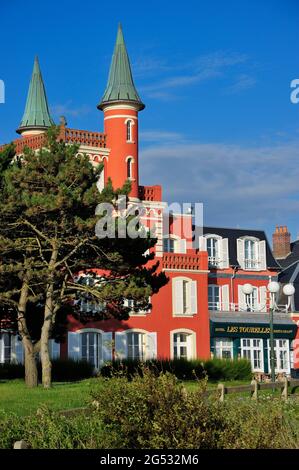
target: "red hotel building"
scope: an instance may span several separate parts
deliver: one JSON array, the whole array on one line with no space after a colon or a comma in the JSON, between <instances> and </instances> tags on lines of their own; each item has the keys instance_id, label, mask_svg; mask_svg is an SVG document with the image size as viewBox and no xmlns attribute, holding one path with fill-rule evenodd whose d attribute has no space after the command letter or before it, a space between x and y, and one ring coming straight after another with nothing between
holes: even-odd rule
<instances>
[{"instance_id":1,"label":"red hotel building","mask_svg":"<svg viewBox=\"0 0 299 470\"><path fill-rule=\"evenodd\" d=\"M155 261L160 260L159 269L165 271L170 280L151 300L151 311L132 313L127 321L112 320L82 324L76 320L70 319L67 342L62 344L51 342L52 355L88 359L98 368L106 361L115 358L149 359L154 358L208 358L213 354L223 358L246 357L251 360L253 370L260 373L269 371L269 347L268 343L269 301L266 288L270 278L276 279L280 270L263 231L230 229L206 227L194 227L192 214L172 214L170 228L165 222L166 205L162 200L162 189L160 185L144 186L139 185L138 158L138 128L139 112L145 108L134 86L130 64L121 28L119 27L106 90L98 107L104 114L104 133L93 132L68 128L62 118L60 138L66 142L80 144L80 152L88 154L93 164L104 163L104 168L99 183L100 190L110 176L115 187L121 187L128 178L132 185L130 204L142 203L145 209L144 224L148 226L155 225L158 241L155 247ZM38 62L36 58L23 119L17 132L22 136L15 141L17 153L21 154L25 145L37 150L44 144L44 131L54 123L49 112L45 90ZM274 325L277 359L277 372L290 373L299 363L294 364L292 347L297 328L290 315L276 314ZM18 340L7 332L0 337L0 362L22 360L22 347ZM255 286L250 298L245 298L241 286L249 282ZM93 309L87 302L82 302L81 309Z\"/></svg>"}]
</instances>

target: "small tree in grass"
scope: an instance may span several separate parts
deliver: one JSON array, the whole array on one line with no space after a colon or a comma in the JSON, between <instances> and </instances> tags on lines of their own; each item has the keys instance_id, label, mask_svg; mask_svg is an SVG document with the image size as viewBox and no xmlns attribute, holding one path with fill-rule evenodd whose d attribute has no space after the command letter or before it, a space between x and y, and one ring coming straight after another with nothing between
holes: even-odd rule
<instances>
[{"instance_id":1,"label":"small tree in grass","mask_svg":"<svg viewBox=\"0 0 299 470\"><path fill-rule=\"evenodd\" d=\"M147 250L155 245L156 240L149 236L134 238L118 238L118 231L123 227L124 219L115 214L115 238L100 238L95 235L95 226L103 215L95 215L98 204L105 202L115 206L118 195L128 196L131 184L126 183L122 189L114 190L111 180L100 194L97 184L101 167L94 168L87 156L78 154L78 146L58 141L59 130L53 127L48 133L47 147L36 151L26 148L21 161L17 160L3 169L2 176L0 211L0 299L3 324L15 326L22 340L25 353L25 376L27 385L33 387L37 385L36 353L40 352L42 367L42 379L44 387L51 387L51 364L48 345L53 332L59 321L59 312L83 295L102 305L92 316L93 321L111 318L128 319L129 309L124 306L124 298L134 299L136 309L148 307L148 298L167 282L166 275L157 272L158 265L151 262L154 255L143 255ZM89 272L93 285L75 281L77 274ZM86 312L84 320L88 321L91 315ZM73 315L79 315L74 305ZM126 225L131 221L129 217L124 220ZM42 311L42 316L33 313Z\"/></svg>"}]
</instances>

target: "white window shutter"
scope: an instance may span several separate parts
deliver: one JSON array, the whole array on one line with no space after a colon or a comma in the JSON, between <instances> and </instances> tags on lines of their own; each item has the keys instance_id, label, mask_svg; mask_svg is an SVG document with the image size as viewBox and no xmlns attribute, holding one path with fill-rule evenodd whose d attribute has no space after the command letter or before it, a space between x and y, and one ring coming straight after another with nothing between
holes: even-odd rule
<instances>
[{"instance_id":1,"label":"white window shutter","mask_svg":"<svg viewBox=\"0 0 299 470\"><path fill-rule=\"evenodd\" d=\"M112 332L106 332L102 334L102 352L103 362L113 361L112 360Z\"/></svg>"},{"instance_id":2,"label":"white window shutter","mask_svg":"<svg viewBox=\"0 0 299 470\"><path fill-rule=\"evenodd\" d=\"M50 339L52 340L49 340L49 350L51 359L59 359L60 357L60 343L57 343L54 339Z\"/></svg>"},{"instance_id":3,"label":"white window shutter","mask_svg":"<svg viewBox=\"0 0 299 470\"><path fill-rule=\"evenodd\" d=\"M183 281L179 279L173 279L173 299L174 313L177 314L183 314Z\"/></svg>"},{"instance_id":4,"label":"white window shutter","mask_svg":"<svg viewBox=\"0 0 299 470\"><path fill-rule=\"evenodd\" d=\"M186 252L186 239L181 239L177 241L178 251L178 253L185 254Z\"/></svg>"},{"instance_id":5,"label":"white window shutter","mask_svg":"<svg viewBox=\"0 0 299 470\"><path fill-rule=\"evenodd\" d=\"M267 269L266 254L266 244L265 240L263 240L258 242L259 265L259 269L261 270L265 270Z\"/></svg>"},{"instance_id":6,"label":"white window shutter","mask_svg":"<svg viewBox=\"0 0 299 470\"><path fill-rule=\"evenodd\" d=\"M157 358L157 333L155 332L151 332L153 333L148 333L146 336L146 360L149 360Z\"/></svg>"},{"instance_id":7,"label":"white window shutter","mask_svg":"<svg viewBox=\"0 0 299 470\"><path fill-rule=\"evenodd\" d=\"M218 240L219 252L220 264L220 268L223 269L229 268L229 255L228 244L228 240L229 239L226 238Z\"/></svg>"},{"instance_id":8,"label":"white window shutter","mask_svg":"<svg viewBox=\"0 0 299 470\"><path fill-rule=\"evenodd\" d=\"M105 184L104 183L104 168L103 168L100 175L97 183L97 187L100 193L104 188Z\"/></svg>"},{"instance_id":9,"label":"white window shutter","mask_svg":"<svg viewBox=\"0 0 299 470\"><path fill-rule=\"evenodd\" d=\"M229 285L227 284L222 286L221 287L221 309L219 310L228 311L230 310L229 305Z\"/></svg>"},{"instance_id":10,"label":"white window shutter","mask_svg":"<svg viewBox=\"0 0 299 470\"><path fill-rule=\"evenodd\" d=\"M68 358L70 358L76 360L80 360L81 358L81 334L78 332L68 332Z\"/></svg>"},{"instance_id":11,"label":"white window shutter","mask_svg":"<svg viewBox=\"0 0 299 470\"><path fill-rule=\"evenodd\" d=\"M116 332L115 335L115 359L119 360L124 359L127 357L127 337L126 332Z\"/></svg>"},{"instance_id":12,"label":"white window shutter","mask_svg":"<svg viewBox=\"0 0 299 470\"><path fill-rule=\"evenodd\" d=\"M206 237L202 236L200 237L199 238L199 251L207 251L207 241Z\"/></svg>"},{"instance_id":13,"label":"white window shutter","mask_svg":"<svg viewBox=\"0 0 299 470\"><path fill-rule=\"evenodd\" d=\"M263 286L259 287L259 308L262 312L266 312L267 310L267 290L266 286Z\"/></svg>"},{"instance_id":14,"label":"white window shutter","mask_svg":"<svg viewBox=\"0 0 299 470\"><path fill-rule=\"evenodd\" d=\"M242 286L240 285L238 285L238 310L241 311L247 311L246 299L245 295L242 290Z\"/></svg>"},{"instance_id":15,"label":"white window shutter","mask_svg":"<svg viewBox=\"0 0 299 470\"><path fill-rule=\"evenodd\" d=\"M240 265L243 270L245 266L245 252L244 239L237 239L237 258Z\"/></svg>"},{"instance_id":16,"label":"white window shutter","mask_svg":"<svg viewBox=\"0 0 299 470\"><path fill-rule=\"evenodd\" d=\"M12 336L11 342L12 340L12 347L11 358L12 362L22 364L24 363L24 348L22 342L22 341L17 335L13 336Z\"/></svg>"},{"instance_id":17,"label":"white window shutter","mask_svg":"<svg viewBox=\"0 0 299 470\"><path fill-rule=\"evenodd\" d=\"M197 282L195 281L190 281L188 284L189 287L190 285L190 298L191 314L196 314L197 312Z\"/></svg>"}]
</instances>

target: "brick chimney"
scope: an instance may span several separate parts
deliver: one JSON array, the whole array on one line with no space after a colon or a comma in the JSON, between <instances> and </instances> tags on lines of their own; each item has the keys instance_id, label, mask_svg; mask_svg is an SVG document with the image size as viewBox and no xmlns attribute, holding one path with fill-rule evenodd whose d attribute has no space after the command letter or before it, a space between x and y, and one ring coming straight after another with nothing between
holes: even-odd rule
<instances>
[{"instance_id":1,"label":"brick chimney","mask_svg":"<svg viewBox=\"0 0 299 470\"><path fill-rule=\"evenodd\" d=\"M276 226L275 232L274 232L272 237L273 247L273 251L274 257L279 259L284 258L290 253L291 249L290 245L291 241L291 235L288 230L287 226Z\"/></svg>"}]
</instances>

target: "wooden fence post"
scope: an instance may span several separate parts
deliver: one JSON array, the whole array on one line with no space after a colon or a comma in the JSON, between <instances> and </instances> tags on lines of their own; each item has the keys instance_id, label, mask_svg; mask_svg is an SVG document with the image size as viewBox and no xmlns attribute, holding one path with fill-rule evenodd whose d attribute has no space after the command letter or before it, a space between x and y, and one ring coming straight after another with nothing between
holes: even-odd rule
<instances>
[{"instance_id":1,"label":"wooden fence post","mask_svg":"<svg viewBox=\"0 0 299 470\"><path fill-rule=\"evenodd\" d=\"M284 377L283 380L284 386L281 391L281 399L283 400L287 400L288 398L288 381L287 377Z\"/></svg>"},{"instance_id":2,"label":"wooden fence post","mask_svg":"<svg viewBox=\"0 0 299 470\"><path fill-rule=\"evenodd\" d=\"M251 398L254 400L258 400L258 390L259 388L257 380L253 379L251 382L251 385L253 385L253 390L251 392Z\"/></svg>"},{"instance_id":3,"label":"wooden fence post","mask_svg":"<svg viewBox=\"0 0 299 470\"><path fill-rule=\"evenodd\" d=\"M222 402L224 401L225 389L224 384L220 383L219 383L217 387L217 389L219 393L219 401Z\"/></svg>"}]
</instances>

